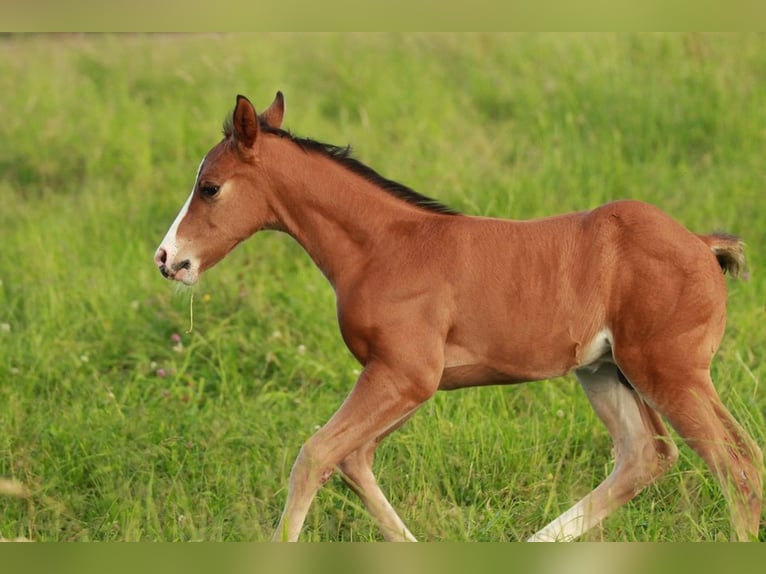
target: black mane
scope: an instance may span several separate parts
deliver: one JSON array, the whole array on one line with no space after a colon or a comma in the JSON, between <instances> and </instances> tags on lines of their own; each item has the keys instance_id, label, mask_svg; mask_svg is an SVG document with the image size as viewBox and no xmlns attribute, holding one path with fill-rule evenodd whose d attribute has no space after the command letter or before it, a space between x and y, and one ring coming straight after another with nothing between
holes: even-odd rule
<instances>
[{"instance_id":1,"label":"black mane","mask_svg":"<svg viewBox=\"0 0 766 574\"><path fill-rule=\"evenodd\" d=\"M387 179L368 166L353 157L350 145L342 147L324 143L308 138L298 137L285 130L274 128L261 121L259 127L264 132L288 139L304 150L320 153L366 179L390 194L411 204L432 212L450 215L459 215L459 212L431 198L425 196L400 183ZM233 133L231 119L227 119L224 125L224 133L228 138Z\"/></svg>"}]
</instances>

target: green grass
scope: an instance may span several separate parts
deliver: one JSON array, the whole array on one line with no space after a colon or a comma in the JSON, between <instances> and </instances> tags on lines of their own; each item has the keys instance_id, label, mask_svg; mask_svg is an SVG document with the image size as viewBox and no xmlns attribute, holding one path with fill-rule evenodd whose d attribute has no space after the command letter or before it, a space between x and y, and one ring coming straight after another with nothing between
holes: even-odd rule
<instances>
[{"instance_id":1,"label":"green grass","mask_svg":"<svg viewBox=\"0 0 766 574\"><path fill-rule=\"evenodd\" d=\"M248 36L13 36L0 39L0 475L24 486L29 496L0 496L0 536L50 540L262 540L269 537L284 504L288 472L302 442L331 415L351 387L358 369L337 334L332 290L304 253L286 236L262 233L237 249L196 287L193 332L189 329L189 291L176 289L162 279L152 263L153 252L187 195L200 158L219 138L221 123L241 92L262 109L281 88L287 99L286 126L299 135L355 147L358 157L384 174L469 213L525 218L593 207L607 200L630 197L653 202L696 231L723 229L745 236L753 279L747 283L730 281L729 329L712 371L721 395L740 421L764 445L766 317L766 230L763 157L766 142L766 37L758 35L258 35ZM382 486L415 535L424 540L522 540L595 486L611 469L610 440L572 377L548 382L439 394L380 448L375 467ZM684 445L680 462L670 473L588 535L585 540L673 541L729 539L728 514L719 489L700 460ZM306 521L304 540L377 540L380 534L353 494L336 478L319 493Z\"/></svg>"}]
</instances>

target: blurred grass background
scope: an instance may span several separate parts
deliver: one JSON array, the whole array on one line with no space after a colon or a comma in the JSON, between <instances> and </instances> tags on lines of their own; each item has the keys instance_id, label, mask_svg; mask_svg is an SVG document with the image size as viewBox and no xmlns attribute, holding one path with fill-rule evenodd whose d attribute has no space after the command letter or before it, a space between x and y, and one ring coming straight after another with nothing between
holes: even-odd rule
<instances>
[{"instance_id":1,"label":"blurred grass background","mask_svg":"<svg viewBox=\"0 0 766 574\"><path fill-rule=\"evenodd\" d=\"M261 34L253 35L9 35L0 39L0 476L15 487L0 495L0 536L44 540L262 540L269 537L284 503L288 472L301 444L339 406L359 370L337 334L332 290L299 247L283 234L262 234L239 247L196 287L194 330L189 334L189 291L173 289L151 263L153 252L187 195L201 156L220 139L221 122L242 92L262 110L281 89L287 100L285 126L297 134L340 145L353 144L357 157L386 176L469 213L524 219L591 207L612 199L635 198L655 203L694 231L727 230L746 238L752 278L748 283L730 282L729 326L712 374L727 405L763 446L766 400L762 395L766 289L763 149L766 143L766 43L764 35L378 34ZM439 394L380 448L375 467L382 487L415 535L424 540L520 540L530 535L595 486L611 469L610 439L571 376L549 382ZM728 510L706 467L684 446L681 461L667 476L584 538L588 540L728 540ZM353 494L334 479L317 496L304 531L304 540L376 540L380 534Z\"/></svg>"}]
</instances>

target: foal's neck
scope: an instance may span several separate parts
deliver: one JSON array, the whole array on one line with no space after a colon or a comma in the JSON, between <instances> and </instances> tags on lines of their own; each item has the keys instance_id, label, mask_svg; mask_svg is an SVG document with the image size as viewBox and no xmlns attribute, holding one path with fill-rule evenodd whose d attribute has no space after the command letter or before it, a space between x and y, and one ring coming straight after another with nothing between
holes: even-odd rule
<instances>
[{"instance_id":1,"label":"foal's neck","mask_svg":"<svg viewBox=\"0 0 766 574\"><path fill-rule=\"evenodd\" d=\"M367 179L320 152L303 150L293 142L275 139L268 148L271 155L263 158L264 164L270 166L274 183L274 195L269 202L277 220L276 228L293 236L303 247L334 287L352 269L358 269L360 262L368 258L381 244L392 240L390 231L393 224L407 226L437 216L390 194Z\"/></svg>"}]
</instances>

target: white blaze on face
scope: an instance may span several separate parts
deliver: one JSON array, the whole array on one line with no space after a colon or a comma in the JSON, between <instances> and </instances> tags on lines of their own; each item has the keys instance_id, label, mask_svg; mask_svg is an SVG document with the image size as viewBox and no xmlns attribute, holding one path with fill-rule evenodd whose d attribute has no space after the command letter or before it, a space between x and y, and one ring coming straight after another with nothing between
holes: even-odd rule
<instances>
[{"instance_id":1,"label":"white blaze on face","mask_svg":"<svg viewBox=\"0 0 766 574\"><path fill-rule=\"evenodd\" d=\"M164 249L167 254L167 265L170 266L175 263L178 252L178 245L176 233L181 222L186 215L195 190L198 184L199 177L206 158L203 158L199 165L193 186L191 192L162 241L160 245L160 249Z\"/></svg>"}]
</instances>

